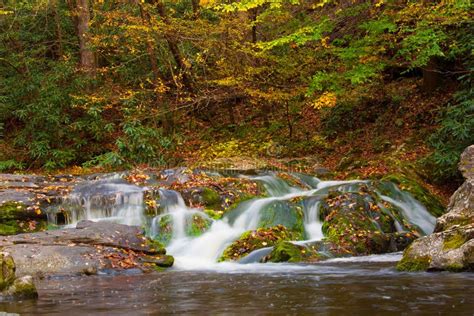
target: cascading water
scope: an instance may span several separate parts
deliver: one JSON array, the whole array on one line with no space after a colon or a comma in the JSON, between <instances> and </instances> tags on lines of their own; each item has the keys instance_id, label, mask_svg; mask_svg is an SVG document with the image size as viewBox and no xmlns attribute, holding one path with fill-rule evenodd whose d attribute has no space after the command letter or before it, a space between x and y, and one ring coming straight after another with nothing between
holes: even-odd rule
<instances>
[{"instance_id":1,"label":"cascading water","mask_svg":"<svg viewBox=\"0 0 474 316\"><path fill-rule=\"evenodd\" d=\"M145 223L144 210L144 188L129 184L119 179L111 178L111 179L92 181L86 184L77 186L72 193L64 198L60 206L63 209L67 210L64 224L74 225L81 220L89 220L98 221L105 220L127 225L142 225ZM53 209L48 215L49 221L54 224L58 224L57 209Z\"/></svg>"},{"instance_id":2,"label":"cascading water","mask_svg":"<svg viewBox=\"0 0 474 316\"><path fill-rule=\"evenodd\" d=\"M183 236L173 239L167 248L169 253L175 257L175 267L186 269L207 268L213 265L228 245L246 231L257 229L261 213L266 206L275 201L288 201L294 198L311 196L321 193L326 193L331 187L342 186L344 191L357 188L354 185L362 181L314 181L316 188L309 190L303 190L299 188L291 187L283 180L271 175L252 177L263 184L271 197L260 198L241 203L234 212L239 215L232 220L226 217L213 223L209 230L199 237L193 238ZM309 201L304 204L304 224L306 233L311 241L321 240L323 236L322 229L322 222L319 218L319 201ZM260 249L243 259L241 263L253 262L253 257L258 259L270 252L271 248ZM181 203L174 212L187 212L185 205Z\"/></svg>"},{"instance_id":3,"label":"cascading water","mask_svg":"<svg viewBox=\"0 0 474 316\"><path fill-rule=\"evenodd\" d=\"M319 212L320 200L309 200L304 206L304 225L305 231L309 240L314 241L321 240L324 236L322 230L323 223L319 217Z\"/></svg>"},{"instance_id":4,"label":"cascading water","mask_svg":"<svg viewBox=\"0 0 474 316\"><path fill-rule=\"evenodd\" d=\"M187 207L181 195L175 191L160 189L160 204L162 212L151 221L150 236L161 236L160 221L166 216L171 219L172 231L167 248L169 254L175 256L175 266L184 269L197 269L213 267L228 245L240 237L244 232L257 229L264 209L277 201L288 203L293 199L301 198L304 217L304 231L308 241L297 241L298 244L322 240L324 236L322 230L323 223L320 218L319 210L322 200L332 189L344 192L357 192L366 181L353 180L349 181L324 181L308 176L296 176L304 183L308 189L293 187L283 180L273 175L246 177L262 183L269 196L241 202L232 212L232 216L226 216L219 220L213 221L201 210ZM131 225L144 225L146 221L144 213L144 188L129 184L119 179L112 179L95 181L77 187L70 196L65 198L61 207L68 210L67 224L74 224L81 219L100 220L112 220L119 223ZM401 191L393 184L390 197L379 193L380 198L396 206L407 220L421 228L424 233L430 233L434 226L434 219L421 204L408 194ZM196 237L189 234L189 225L197 214L211 224L207 231ZM241 263L257 262L271 251L271 246L255 251L242 259ZM395 228L401 232L407 229L394 217ZM56 221L52 212L52 221Z\"/></svg>"}]
</instances>

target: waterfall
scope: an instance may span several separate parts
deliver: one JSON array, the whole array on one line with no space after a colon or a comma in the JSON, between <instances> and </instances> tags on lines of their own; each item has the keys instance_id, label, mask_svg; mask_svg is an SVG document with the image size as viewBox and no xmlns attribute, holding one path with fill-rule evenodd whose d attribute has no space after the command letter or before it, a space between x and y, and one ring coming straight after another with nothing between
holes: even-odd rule
<instances>
[{"instance_id":1,"label":"waterfall","mask_svg":"<svg viewBox=\"0 0 474 316\"><path fill-rule=\"evenodd\" d=\"M90 220L97 221L106 220L128 225L142 225L145 223L144 210L144 188L128 184L122 181L113 179L114 180L102 180L87 182L86 184L77 186L72 193L64 198L60 206L65 211L65 224L74 225L81 220ZM58 224L57 219L57 207L52 213L48 214L48 219L54 224Z\"/></svg>"},{"instance_id":2,"label":"waterfall","mask_svg":"<svg viewBox=\"0 0 474 316\"><path fill-rule=\"evenodd\" d=\"M304 225L305 231L309 240L314 241L321 240L324 236L322 230L323 223L319 217L319 211L320 201L318 200L315 201L311 200L305 205L304 212Z\"/></svg>"},{"instance_id":3,"label":"waterfall","mask_svg":"<svg viewBox=\"0 0 474 316\"><path fill-rule=\"evenodd\" d=\"M276 201L289 201L295 198L300 198L298 203L303 207L303 217L304 231L308 241L297 241L298 245L310 241L317 241L324 238L319 211L323 198L333 189L343 192L358 192L367 181L354 180L348 181L321 181L313 177L294 174L302 181L305 188L292 187L285 181L271 174L257 176L242 176L262 183L269 196L245 201L219 220L211 220L201 209L191 208L186 205L180 193L171 190L159 189L160 214L153 218L149 230L151 237L163 236L161 221L166 217L167 225L172 225L172 234L168 232L167 252L175 257L175 266L184 269L194 269L207 268L215 264L226 248L246 231L258 229L263 209ZM147 223L144 213L144 192L149 189L127 183L115 177L104 180L88 181L84 184L78 185L70 195L65 198L60 206L67 213L66 224L74 224L80 220L108 220L129 225L143 225ZM389 196L378 193L381 199L397 207L405 218L411 223L418 226L426 235L433 230L435 220L420 203L409 194L401 191L393 184ZM207 222L206 231L197 237L189 234L189 228L196 216ZM272 247L257 250L242 259L240 263L249 263L256 262L271 251ZM397 231L406 231L404 225L394 218ZM48 214L48 218L53 222L57 222L57 210ZM379 203L380 208L384 209L383 204Z\"/></svg>"}]
</instances>

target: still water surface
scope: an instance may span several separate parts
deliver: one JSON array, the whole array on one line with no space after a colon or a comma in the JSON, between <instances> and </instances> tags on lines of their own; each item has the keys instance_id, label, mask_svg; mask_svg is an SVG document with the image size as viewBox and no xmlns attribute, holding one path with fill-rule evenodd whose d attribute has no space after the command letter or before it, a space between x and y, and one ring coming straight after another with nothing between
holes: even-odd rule
<instances>
[{"instance_id":1,"label":"still water surface","mask_svg":"<svg viewBox=\"0 0 474 316\"><path fill-rule=\"evenodd\" d=\"M414 314L433 315L474 315L474 273L453 274L449 273L399 273L394 270L395 260L399 259L399 255L386 255L344 260L340 259L314 265L256 264L242 265L230 264L199 271L169 270L161 273L124 275L106 275L45 279L38 282L39 300L10 303L0 303L0 311L33 315L44 314L81 315L93 314L134 315L167 314L192 314L287 315L316 314L327 315L410 315Z\"/></svg>"}]
</instances>

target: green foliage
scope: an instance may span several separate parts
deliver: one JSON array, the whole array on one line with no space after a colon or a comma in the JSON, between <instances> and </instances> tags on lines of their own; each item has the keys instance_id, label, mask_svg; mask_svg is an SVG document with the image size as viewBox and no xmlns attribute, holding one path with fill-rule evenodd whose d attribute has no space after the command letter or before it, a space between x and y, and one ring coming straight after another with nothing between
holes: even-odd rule
<instances>
[{"instance_id":1,"label":"green foliage","mask_svg":"<svg viewBox=\"0 0 474 316\"><path fill-rule=\"evenodd\" d=\"M459 161L460 155L465 148L474 143L474 89L471 84L473 78L465 77L465 89L458 92L455 96L455 103L448 106L443 115L441 116L439 129L430 137L429 142L434 149L433 154L424 161L428 166L433 165L430 169L432 170L436 180L443 181L462 178L458 170L457 165Z\"/></svg>"}]
</instances>

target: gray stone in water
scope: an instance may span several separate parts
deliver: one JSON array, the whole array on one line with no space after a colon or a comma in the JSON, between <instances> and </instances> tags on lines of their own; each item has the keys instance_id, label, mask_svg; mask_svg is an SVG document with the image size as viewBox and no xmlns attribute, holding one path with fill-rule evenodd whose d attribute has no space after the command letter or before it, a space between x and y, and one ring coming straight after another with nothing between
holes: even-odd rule
<instances>
[{"instance_id":1,"label":"gray stone in water","mask_svg":"<svg viewBox=\"0 0 474 316\"><path fill-rule=\"evenodd\" d=\"M61 275L84 274L94 274L108 264L109 258L120 258L128 252L132 251L140 256L145 254L149 256L161 256L165 254L165 249L160 245L147 239L139 227L122 225L109 222L103 222L81 221L75 228L11 236L0 239L0 248L11 253L16 265L17 276L32 275Z\"/></svg>"},{"instance_id":2,"label":"gray stone in water","mask_svg":"<svg viewBox=\"0 0 474 316\"><path fill-rule=\"evenodd\" d=\"M405 251L402 259L396 267L400 270L417 271L428 270L469 271L474 271L474 161L474 145L471 145L463 152L459 166L460 170L466 178L465 183L452 195L446 214L437 219L435 233L417 240Z\"/></svg>"}]
</instances>

